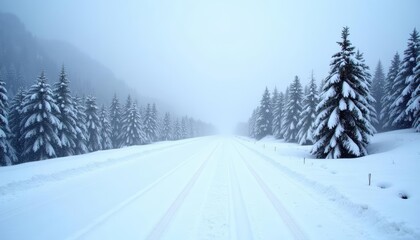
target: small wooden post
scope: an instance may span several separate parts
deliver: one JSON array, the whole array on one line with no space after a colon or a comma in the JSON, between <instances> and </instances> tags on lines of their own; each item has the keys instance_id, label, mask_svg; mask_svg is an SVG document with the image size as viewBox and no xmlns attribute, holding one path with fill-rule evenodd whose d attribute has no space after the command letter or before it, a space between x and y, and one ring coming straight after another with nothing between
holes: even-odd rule
<instances>
[{"instance_id":1,"label":"small wooden post","mask_svg":"<svg viewBox=\"0 0 420 240\"><path fill-rule=\"evenodd\" d=\"M265 144L263 144L263 148L265 148Z\"/></svg>"},{"instance_id":2,"label":"small wooden post","mask_svg":"<svg viewBox=\"0 0 420 240\"><path fill-rule=\"evenodd\" d=\"M305 157L303 160L303 164L305 165L306 159Z\"/></svg>"},{"instance_id":3,"label":"small wooden post","mask_svg":"<svg viewBox=\"0 0 420 240\"><path fill-rule=\"evenodd\" d=\"M274 148L274 151L276 151L276 145Z\"/></svg>"},{"instance_id":4,"label":"small wooden post","mask_svg":"<svg viewBox=\"0 0 420 240\"><path fill-rule=\"evenodd\" d=\"M369 172L368 177L369 187L371 184L371 172L370 174Z\"/></svg>"}]
</instances>

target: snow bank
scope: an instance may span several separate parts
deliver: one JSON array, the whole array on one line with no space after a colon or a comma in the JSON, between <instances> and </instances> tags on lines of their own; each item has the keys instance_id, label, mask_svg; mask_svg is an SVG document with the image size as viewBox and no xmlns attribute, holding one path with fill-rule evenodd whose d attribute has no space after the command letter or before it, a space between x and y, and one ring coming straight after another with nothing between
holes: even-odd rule
<instances>
[{"instance_id":1,"label":"snow bank","mask_svg":"<svg viewBox=\"0 0 420 240\"><path fill-rule=\"evenodd\" d=\"M408 235L420 239L420 180L420 135L412 129L408 129L376 134L368 148L369 155L364 157L352 159L315 159L309 153L312 146L302 146L291 143L285 143L281 140L274 140L271 136L258 141L242 138L244 144L252 148L256 148L275 166L306 185L316 189L337 204L341 205L366 220L366 224L372 224L386 231L393 233L396 237L404 239ZM368 184L368 177L371 173L371 185Z\"/></svg>"}]
</instances>

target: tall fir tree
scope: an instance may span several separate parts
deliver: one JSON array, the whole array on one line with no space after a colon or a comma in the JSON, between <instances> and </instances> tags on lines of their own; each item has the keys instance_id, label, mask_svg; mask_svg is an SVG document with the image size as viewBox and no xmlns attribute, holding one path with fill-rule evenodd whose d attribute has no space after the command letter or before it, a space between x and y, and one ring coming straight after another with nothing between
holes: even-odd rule
<instances>
[{"instance_id":1,"label":"tall fir tree","mask_svg":"<svg viewBox=\"0 0 420 240\"><path fill-rule=\"evenodd\" d=\"M22 109L24 100L26 93L26 92L21 89L19 89L17 93L12 100L9 109L9 124L12 135L11 142L12 147L15 149L16 156L18 160L18 162L21 162L21 155L24 150L24 142L22 136L22 128L21 123L23 118Z\"/></svg>"},{"instance_id":2,"label":"tall fir tree","mask_svg":"<svg viewBox=\"0 0 420 240\"><path fill-rule=\"evenodd\" d=\"M100 122L100 126L102 127L101 134L102 144L102 148L103 150L112 149L112 143L111 138L112 130L108 117L108 113L104 105L102 105L100 112L99 120Z\"/></svg>"},{"instance_id":3,"label":"tall fir tree","mask_svg":"<svg viewBox=\"0 0 420 240\"><path fill-rule=\"evenodd\" d=\"M407 104L407 108L406 110L407 114L412 114L413 118L413 123L412 127L414 127L418 133L419 131L420 133L420 53L417 59L417 64L414 70L413 85L414 86L416 86L413 91L411 95L411 97Z\"/></svg>"},{"instance_id":4,"label":"tall fir tree","mask_svg":"<svg viewBox=\"0 0 420 240\"><path fill-rule=\"evenodd\" d=\"M11 138L11 133L8 122L8 102L7 91L5 87L5 81L4 83L0 77L0 165L6 166L11 165L17 163L17 159L15 151L10 142Z\"/></svg>"},{"instance_id":5,"label":"tall fir tree","mask_svg":"<svg viewBox=\"0 0 420 240\"><path fill-rule=\"evenodd\" d=\"M123 122L121 134L121 139L123 139L124 140L123 145L125 146L129 146L138 145L146 143L146 135L144 131L143 132L142 120L136 103L133 103L128 111L127 118L123 119Z\"/></svg>"},{"instance_id":6,"label":"tall fir tree","mask_svg":"<svg viewBox=\"0 0 420 240\"><path fill-rule=\"evenodd\" d=\"M110 136L113 148L117 148L121 146L121 142L120 141L119 136L121 132L122 120L120 105L119 101L115 93L109 109L110 117L110 124L111 134Z\"/></svg>"},{"instance_id":7,"label":"tall fir tree","mask_svg":"<svg viewBox=\"0 0 420 240\"><path fill-rule=\"evenodd\" d=\"M76 148L77 135L76 128L76 122L77 120L75 112L73 100L69 86L69 81L68 81L64 66L62 66L58 82L54 84L54 88L53 91L56 102L60 110L58 117L61 123L61 128L58 129L58 136L61 142L61 147L57 151L57 156L67 156L74 155L74 151Z\"/></svg>"},{"instance_id":8,"label":"tall fir tree","mask_svg":"<svg viewBox=\"0 0 420 240\"><path fill-rule=\"evenodd\" d=\"M185 139L188 138L188 125L187 127L188 121L186 116L181 118L181 139Z\"/></svg>"},{"instance_id":9,"label":"tall fir tree","mask_svg":"<svg viewBox=\"0 0 420 240\"><path fill-rule=\"evenodd\" d=\"M368 99L370 95L369 88L369 84L364 76L362 64L355 57L354 47L351 44L348 38L349 34L349 30L346 26L342 32L342 41L338 43L341 51L332 56L329 75L325 80L322 93L320 98L320 102L317 106L317 117L315 121L316 128L313 135L315 142L311 152L319 158L350 158L363 156L367 154L366 148L369 141L369 137L373 135L374 129L370 122L369 104Z\"/></svg>"},{"instance_id":10,"label":"tall fir tree","mask_svg":"<svg viewBox=\"0 0 420 240\"><path fill-rule=\"evenodd\" d=\"M383 128L384 123L381 114L383 107L384 109L384 104L383 100L385 91L385 76L382 65L381 61L379 61L376 67L374 76L372 82L371 90L372 96L375 100L373 104L377 117L377 123L373 122L373 124L375 128L378 132L381 132Z\"/></svg>"},{"instance_id":11,"label":"tall fir tree","mask_svg":"<svg viewBox=\"0 0 420 240\"><path fill-rule=\"evenodd\" d=\"M282 105L283 97L284 99L283 93L277 91L277 88L275 88L273 92L272 102L271 104L273 116L272 127L272 133L278 140L280 133L282 121L281 120Z\"/></svg>"},{"instance_id":12,"label":"tall fir tree","mask_svg":"<svg viewBox=\"0 0 420 240\"><path fill-rule=\"evenodd\" d=\"M358 65L360 71L358 75L359 81L365 83L369 89L370 90L372 85L372 81L370 72L369 71L370 67L365 64L365 60L363 55L364 54L357 50L355 58L357 61L357 67ZM370 93L368 90L368 94L366 96L367 105L368 109L368 119L370 123L374 126L374 124L378 124L378 120L376 111L373 105L375 102L375 100ZM376 129L372 127L373 133L376 133Z\"/></svg>"},{"instance_id":13,"label":"tall fir tree","mask_svg":"<svg viewBox=\"0 0 420 240\"><path fill-rule=\"evenodd\" d=\"M271 101L270 92L269 92L267 87L266 87L260 103L259 113L256 122L257 129L256 136L257 139L261 139L266 136L272 134L272 121L273 117L272 112Z\"/></svg>"},{"instance_id":14,"label":"tall fir tree","mask_svg":"<svg viewBox=\"0 0 420 240\"><path fill-rule=\"evenodd\" d=\"M313 138L314 124L316 116L316 107L319 101L318 93L317 88L314 78L312 74L311 80L309 84L306 89L307 89L307 93L303 100L303 109L300 115L299 120L297 125L298 127L298 143L302 145L313 144Z\"/></svg>"},{"instance_id":15,"label":"tall fir tree","mask_svg":"<svg viewBox=\"0 0 420 240\"><path fill-rule=\"evenodd\" d=\"M100 124L100 122L98 114L98 108L97 106L95 97L89 96L86 99L86 107L85 111L86 117L87 139L87 146L89 151L92 152L100 150L104 149L103 148L101 135L102 127Z\"/></svg>"},{"instance_id":16,"label":"tall fir tree","mask_svg":"<svg viewBox=\"0 0 420 240\"><path fill-rule=\"evenodd\" d=\"M87 124L85 111L86 109L84 103L85 102L82 98L78 97L75 97L74 99L76 119L77 119L76 124L76 133L77 131L75 154L78 155L83 154L89 152L87 145L87 129L86 122Z\"/></svg>"},{"instance_id":17,"label":"tall fir tree","mask_svg":"<svg viewBox=\"0 0 420 240\"><path fill-rule=\"evenodd\" d=\"M257 131L256 122L258 117L259 111L259 107L257 107L257 108L253 110L252 114L248 122L248 128L249 136L253 138L256 138L257 136Z\"/></svg>"},{"instance_id":18,"label":"tall fir tree","mask_svg":"<svg viewBox=\"0 0 420 240\"><path fill-rule=\"evenodd\" d=\"M150 104L147 104L146 110L145 110L143 123L144 127L144 129L148 143L152 142L156 137L156 122L154 118L153 117L152 109Z\"/></svg>"},{"instance_id":19,"label":"tall fir tree","mask_svg":"<svg viewBox=\"0 0 420 240\"><path fill-rule=\"evenodd\" d=\"M155 102L152 104L151 113L150 111L152 121L150 126L152 130L153 134L151 139L153 142L157 141L158 131L158 113Z\"/></svg>"},{"instance_id":20,"label":"tall fir tree","mask_svg":"<svg viewBox=\"0 0 420 240\"><path fill-rule=\"evenodd\" d=\"M299 130L297 126L302 109L302 101L303 95L302 86L297 75L292 83L289 88L289 93L288 102L285 110L284 125L281 133L286 142L298 142L298 132Z\"/></svg>"},{"instance_id":21,"label":"tall fir tree","mask_svg":"<svg viewBox=\"0 0 420 240\"><path fill-rule=\"evenodd\" d=\"M174 121L173 134L173 140L178 140L182 139L181 128L180 123L178 118Z\"/></svg>"},{"instance_id":22,"label":"tall fir tree","mask_svg":"<svg viewBox=\"0 0 420 240\"><path fill-rule=\"evenodd\" d=\"M61 146L60 137L56 134L61 127L61 123L58 117L60 113L59 107L56 105L50 85L46 83L48 82L43 71L38 78L37 82L33 85L31 87L25 97L21 112L22 114L22 123L21 121L22 132L21 141L24 141L23 160L26 161L34 161L47 159L57 157L57 150L59 150Z\"/></svg>"},{"instance_id":23,"label":"tall fir tree","mask_svg":"<svg viewBox=\"0 0 420 240\"><path fill-rule=\"evenodd\" d=\"M172 135L171 120L170 113L168 112L166 112L164 116L162 130L162 140L166 141L171 140L172 140Z\"/></svg>"},{"instance_id":24,"label":"tall fir tree","mask_svg":"<svg viewBox=\"0 0 420 240\"><path fill-rule=\"evenodd\" d=\"M397 91L398 84L395 84L396 77L397 77L401 62L399 54L398 55L398 51L394 56L393 60L391 61L391 65L388 72L384 86L384 95L382 99L384 106L381 111L381 118L383 121L383 130L390 130L394 129L392 122L393 122L393 118L391 118L391 113L392 105L395 100L397 96L393 94L393 93Z\"/></svg>"},{"instance_id":25,"label":"tall fir tree","mask_svg":"<svg viewBox=\"0 0 420 240\"><path fill-rule=\"evenodd\" d=\"M391 114L392 124L397 128L407 128L412 126L413 122L413 118L412 111L406 111L407 109L408 103L411 98L412 93L416 87L414 81L414 69L417 64L417 57L419 56L420 46L420 39L419 34L415 28L410 35L410 37L408 41L407 48L404 52L404 57L402 61L399 69L398 74L395 80L394 85L396 91L393 94L394 101L391 106Z\"/></svg>"}]
</instances>

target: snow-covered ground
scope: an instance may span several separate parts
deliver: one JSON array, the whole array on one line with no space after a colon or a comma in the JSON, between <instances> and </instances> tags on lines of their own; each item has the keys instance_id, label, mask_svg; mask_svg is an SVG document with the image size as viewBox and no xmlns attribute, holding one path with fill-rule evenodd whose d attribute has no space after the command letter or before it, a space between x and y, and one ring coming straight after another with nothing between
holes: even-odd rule
<instances>
[{"instance_id":1,"label":"snow-covered ground","mask_svg":"<svg viewBox=\"0 0 420 240\"><path fill-rule=\"evenodd\" d=\"M215 136L96 152L84 155L43 161L0 168L0 239L420 239L420 203L419 199L420 135L412 130L403 130L375 135L369 148L370 156L357 159L323 160L310 158L309 147L285 143L269 138L256 142L247 138ZM368 173L372 173L372 185L368 185ZM409 199L401 199L403 194Z\"/></svg>"}]
</instances>

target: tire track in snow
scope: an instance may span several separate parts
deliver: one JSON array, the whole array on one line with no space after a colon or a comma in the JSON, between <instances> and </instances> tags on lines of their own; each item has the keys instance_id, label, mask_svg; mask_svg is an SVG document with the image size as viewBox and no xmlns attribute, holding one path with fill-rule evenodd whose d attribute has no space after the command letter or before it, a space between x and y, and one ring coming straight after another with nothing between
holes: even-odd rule
<instances>
[{"instance_id":1,"label":"tire track in snow","mask_svg":"<svg viewBox=\"0 0 420 240\"><path fill-rule=\"evenodd\" d=\"M138 157L142 157L147 156L167 150L196 142L196 139L190 141L154 149L152 149L128 155L121 158L114 158L101 162L95 162L75 168L63 170L55 173L42 175L36 175L29 179L10 183L2 186L0 186L0 196L6 196L19 192L35 188L49 182L58 182L73 177L77 177L77 176L107 167L129 162L134 160L138 160ZM61 194L45 200L46 201L33 202L29 205L10 208L0 212L0 222L4 221L21 213L33 208L43 206L50 203L71 195L74 193L70 189L69 191L65 191ZM83 185L82 187L88 187L94 184L94 181L90 184ZM75 191L79 191L80 189L72 189Z\"/></svg>"},{"instance_id":2,"label":"tire track in snow","mask_svg":"<svg viewBox=\"0 0 420 240\"><path fill-rule=\"evenodd\" d=\"M86 235L97 227L105 222L110 218L115 215L120 211L127 207L137 199L156 187L163 181L193 160L199 155L203 152L197 152L178 165L146 187L140 190L134 194L127 198L111 209L101 215L95 219L88 225L67 238L69 240L79 239Z\"/></svg>"},{"instance_id":3,"label":"tire track in snow","mask_svg":"<svg viewBox=\"0 0 420 240\"><path fill-rule=\"evenodd\" d=\"M267 197L281 218L296 240L304 240L308 239L306 235L288 212L281 202L269 188L265 182L261 178L257 172L252 168L246 159L235 145L234 145L239 155L245 164L247 168Z\"/></svg>"},{"instance_id":4,"label":"tire track in snow","mask_svg":"<svg viewBox=\"0 0 420 240\"><path fill-rule=\"evenodd\" d=\"M248 215L240 185L238 179L236 171L233 163L233 159L231 157L229 160L229 172L232 207L233 205L234 207L233 211L234 213L236 232L236 238L241 240L246 239L253 239L253 234L251 229Z\"/></svg>"},{"instance_id":5,"label":"tire track in snow","mask_svg":"<svg viewBox=\"0 0 420 240\"><path fill-rule=\"evenodd\" d=\"M45 183L50 182L54 182L63 180L89 172L95 171L103 168L120 164L135 160L139 157L150 155L155 153L159 153L164 150L167 150L185 145L193 143L201 139L195 139L190 141L189 141L167 146L143 151L128 155L121 158L111 158L107 160L94 162L74 168L67 169L52 173L35 175L29 179L12 182L5 184L0 186L0 196L7 196L12 194L41 186Z\"/></svg>"},{"instance_id":6,"label":"tire track in snow","mask_svg":"<svg viewBox=\"0 0 420 240\"><path fill-rule=\"evenodd\" d=\"M203 171L209 161L220 144L218 144L210 153L188 182L186 185L173 202L151 232L146 239L150 240L161 239L167 228L177 213L178 210L183 203L185 199L188 195Z\"/></svg>"}]
</instances>

